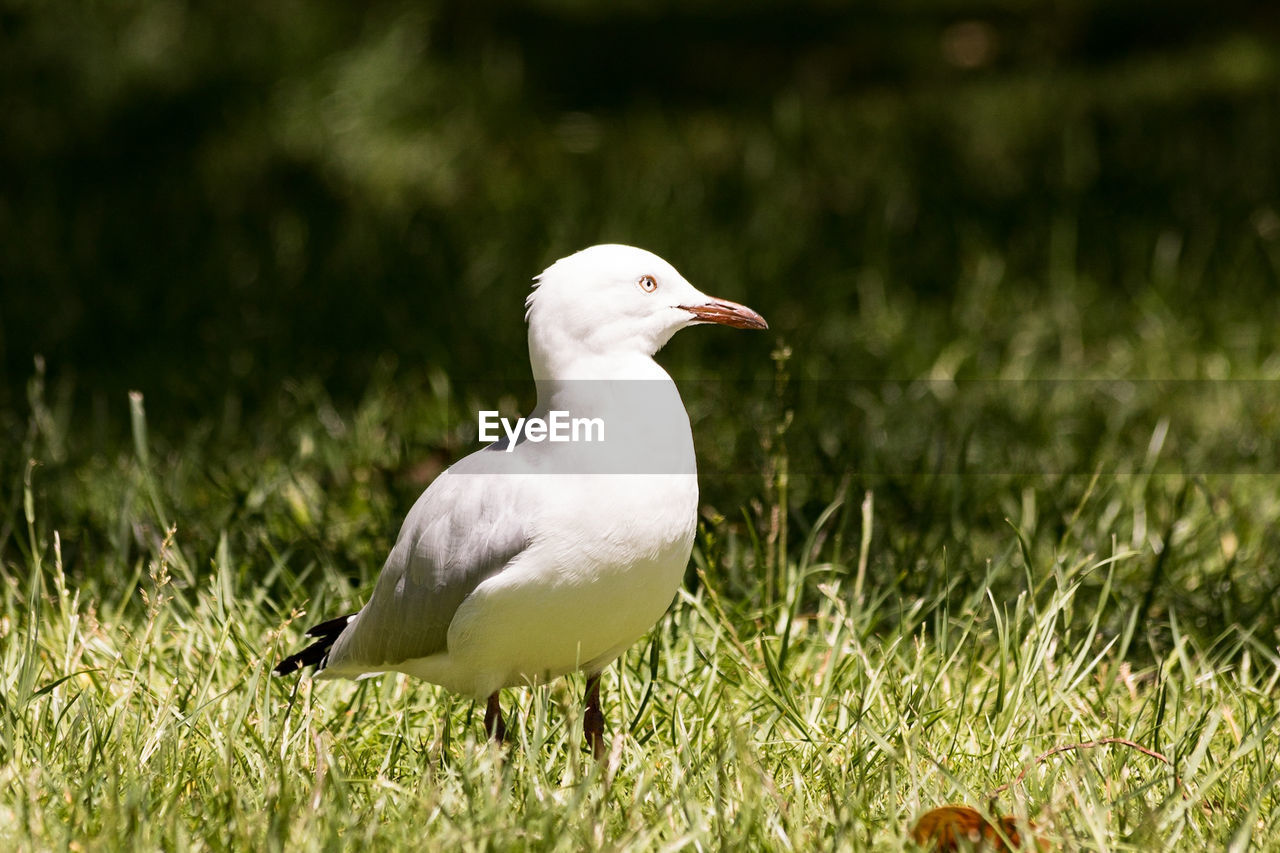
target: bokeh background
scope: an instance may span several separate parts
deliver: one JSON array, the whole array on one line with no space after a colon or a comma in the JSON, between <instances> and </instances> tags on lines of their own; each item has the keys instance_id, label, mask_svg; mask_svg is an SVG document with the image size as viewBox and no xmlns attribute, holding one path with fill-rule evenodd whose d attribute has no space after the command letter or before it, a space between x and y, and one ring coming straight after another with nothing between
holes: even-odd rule
<instances>
[{"instance_id":1,"label":"bokeh background","mask_svg":"<svg viewBox=\"0 0 1280 853\"><path fill-rule=\"evenodd\" d=\"M0 251L6 404L20 403L35 352L88 393L137 387L199 415L221 392L268 394L283 376L318 375L336 394L360 393L373 361L392 352L401 364L485 377L523 352L520 304L529 278L555 258L597 241L625 241L655 249L707 290L752 301L762 310L813 375L879 377L885 360L849 329L869 299L899 299L924 315L985 275L1007 291L1004 310L1026 310L1055 297L1054 252L1088 285L1075 292L1083 323L1112 334L1134 320L1127 308L1148 295L1212 334L1212 324L1274 306L1280 233L1280 11L1267 2L961 2L600 4L563 2L5 3L0 54ZM702 334L678 347L676 364L757 352L756 343ZM925 324L925 359L947 346L945 329Z\"/></svg>"},{"instance_id":2,"label":"bokeh background","mask_svg":"<svg viewBox=\"0 0 1280 853\"><path fill-rule=\"evenodd\" d=\"M768 337L705 329L677 336L662 358L684 386L701 444L708 554L748 541L774 566L818 538L824 508L841 505L832 561L854 564L861 496L873 490L877 525L867 581L885 589L1000 582L983 574L991 554L1021 547L1046 558L1072 529L1101 553L1118 539L1150 554L1134 566L1135 601L1150 616L1178 600L1208 634L1232 620L1277 624L1273 480L1238 491L1239 475L1275 474L1280 319L1280 8L1274 2L1161 0L662 3L515 2L5 2L0 7L0 414L7 513L0 549L22 549L19 498L30 458L39 517L62 530L70 570L86 581L107 572L104 555L154 551L157 531L176 519L196 566L230 534L251 575L269 552L294 572L327 564L367 586L399 517L442 465L476 446L466 433L475 399L517 408L527 392L522 303L532 276L556 258L595 242L629 242L661 253L704 290L753 305L772 322ZM152 491L126 391L145 395ZM1165 547L1195 506L1207 520L1172 558ZM749 559L725 585L753 596ZM126 520L135 504L156 516L152 528Z\"/></svg>"}]
</instances>

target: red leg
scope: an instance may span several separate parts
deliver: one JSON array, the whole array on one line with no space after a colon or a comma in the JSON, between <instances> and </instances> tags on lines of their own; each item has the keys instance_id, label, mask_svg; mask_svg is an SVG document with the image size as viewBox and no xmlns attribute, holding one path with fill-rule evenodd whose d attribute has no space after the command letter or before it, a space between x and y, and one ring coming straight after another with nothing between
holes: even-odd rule
<instances>
[{"instance_id":1,"label":"red leg","mask_svg":"<svg viewBox=\"0 0 1280 853\"><path fill-rule=\"evenodd\" d=\"M587 679L585 699L585 711L583 721L584 733L593 755L599 759L604 758L606 754L606 747L604 737L604 716L601 708L600 697L600 673L589 674Z\"/></svg>"},{"instance_id":2,"label":"red leg","mask_svg":"<svg viewBox=\"0 0 1280 853\"><path fill-rule=\"evenodd\" d=\"M486 732L495 742L504 743L506 735L506 729L500 705L499 691L495 691L488 697L484 722Z\"/></svg>"}]
</instances>

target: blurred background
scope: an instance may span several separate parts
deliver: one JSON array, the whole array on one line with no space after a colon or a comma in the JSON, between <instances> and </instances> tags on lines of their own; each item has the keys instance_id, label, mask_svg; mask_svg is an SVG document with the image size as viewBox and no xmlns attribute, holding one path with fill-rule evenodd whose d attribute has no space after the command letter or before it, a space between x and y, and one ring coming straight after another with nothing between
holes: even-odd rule
<instances>
[{"instance_id":1,"label":"blurred background","mask_svg":"<svg viewBox=\"0 0 1280 853\"><path fill-rule=\"evenodd\" d=\"M19 402L36 353L88 394L103 388L116 406L129 386L191 414L208 413L211 395L268 393L284 376L318 375L335 394L361 393L376 358L485 378L523 353L521 305L530 277L556 258L597 241L624 241L654 249L706 290L755 304L785 341L806 340L795 356L815 376L880 377L885 354L849 331L858 313L886 299L923 311L969 285L1007 289L1006 311L1041 305L1065 285L1079 288L1081 323L1112 331L1133 321L1113 313L1147 292L1195 324L1276 303L1280 230L1280 9L1270 2L958 2L601 4L544 2L5 3L0 25L0 317L7 405ZM677 365L759 351L759 342L706 333L678 346ZM922 364L947 346L945 328L923 328Z\"/></svg>"},{"instance_id":2,"label":"blurred background","mask_svg":"<svg viewBox=\"0 0 1280 853\"><path fill-rule=\"evenodd\" d=\"M25 459L40 458L36 497L71 540L123 547L143 538L105 508L127 506L146 490L107 484L137 449L125 392L144 392L148 429L169 474L160 499L187 512L195 551L211 553L221 532L284 494L290 521L313 537L315 557L372 572L395 521L442 464L476 446L463 435L473 400L526 393L523 301L531 277L556 258L596 242L631 242L662 254L703 290L752 305L771 321L770 336L703 330L678 336L662 358L684 385L699 435L708 521L753 517L785 552L787 518L804 534L835 499L874 488L888 530L878 571L900 581L960 539L971 547L978 576L990 540L1011 548L1007 517L1031 540L1056 541L1097 470L1150 471L1166 442L1184 441L1173 468L1196 475L1276 472L1274 381L1280 368L1280 8L1274 2L1147 0L665 3L513 2L2 2L0 12L0 413L10 514L1 544L10 550ZM1136 544L1189 500L1179 484L1145 495L1142 512L1101 513L1091 535L1105 544L1120 517ZM1206 382L1179 387L1189 432L1168 431L1169 388L1151 379ZM308 446L338 440L330 468L307 476ZM1246 380L1228 404L1197 396L1220 380ZM1272 536L1259 526L1239 554L1263 561ZM1259 417L1241 438L1240 405ZM274 533L282 543L306 537L286 525Z\"/></svg>"}]
</instances>

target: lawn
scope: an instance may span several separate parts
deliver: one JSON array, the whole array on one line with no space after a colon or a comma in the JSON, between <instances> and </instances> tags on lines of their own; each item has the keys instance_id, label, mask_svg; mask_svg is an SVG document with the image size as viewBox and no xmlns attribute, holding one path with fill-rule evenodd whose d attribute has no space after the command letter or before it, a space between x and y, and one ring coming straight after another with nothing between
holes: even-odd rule
<instances>
[{"instance_id":1,"label":"lawn","mask_svg":"<svg viewBox=\"0 0 1280 853\"><path fill-rule=\"evenodd\" d=\"M664 620L606 676L610 758L597 765L580 744L580 677L535 690L508 690L516 742L504 753L484 741L478 708L429 686L391 675L357 685L274 678L268 670L313 618L359 605L401 508L396 482L431 477L399 431L450 441L452 396L392 390L390 378L350 411L338 411L314 389L295 388L254 444L223 456L207 432L178 443L147 435L143 400L134 400L134 449L77 466L32 464L17 489L12 545L22 556L4 565L2 833L9 848L326 849L367 843L416 847L902 849L915 818L932 807L957 802L1035 822L1041 836L1066 849L1196 849L1276 845L1277 680L1272 576L1266 571L1279 506L1274 475L1162 473L1151 445L1126 472L1127 450L1098 458L1094 475L899 472L864 490L845 482L816 516L787 506L809 474L792 472L780 420L760 467L767 504L744 507L735 521L707 508L686 587ZM101 526L102 540L61 533L54 501L34 497L53 476ZM58 417L33 395L32 458L75 443ZM1106 738L1130 741L1062 751L1038 761L1044 753ZM69 578L68 561L93 569Z\"/></svg>"},{"instance_id":2,"label":"lawn","mask_svg":"<svg viewBox=\"0 0 1280 853\"><path fill-rule=\"evenodd\" d=\"M844 13L812 8L814 26L793 27L767 3L730 15L696 2L678 21L660 69L611 58L610 26L657 26L640 10L597 17L575 2L518 4L514 14L390 3L242 7L253 27L214 11L141 4L92 7L79 17L36 5L6 17L0 190L0 638L0 850L641 849L904 850L929 809L965 804L1062 850L1280 850L1280 443L1280 29L1263 7L1237 3L1147 32L1144 3L1083 3L1039 12L1015 3ZM770 333L684 332L658 356L678 382L694 427L702 495L699 533L683 587L666 616L604 676L608 759L596 763L581 744L581 676L504 694L512 745L491 747L474 704L398 675L342 684L269 674L311 623L361 606L408 507L446 465L477 448L477 411L522 412L532 403L521 317L529 278L560 254L615 239L657 250L699 287L762 311Z\"/></svg>"}]
</instances>

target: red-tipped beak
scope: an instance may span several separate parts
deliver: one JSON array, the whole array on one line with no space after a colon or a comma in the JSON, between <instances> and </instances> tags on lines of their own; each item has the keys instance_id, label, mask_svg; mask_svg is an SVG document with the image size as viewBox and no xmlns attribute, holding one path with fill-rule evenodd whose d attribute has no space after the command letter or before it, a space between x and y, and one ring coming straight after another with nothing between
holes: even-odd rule
<instances>
[{"instance_id":1,"label":"red-tipped beak","mask_svg":"<svg viewBox=\"0 0 1280 853\"><path fill-rule=\"evenodd\" d=\"M704 304L679 307L689 312L700 322L718 324L740 329L768 329L768 324L760 314L745 306L725 300L714 298Z\"/></svg>"}]
</instances>

